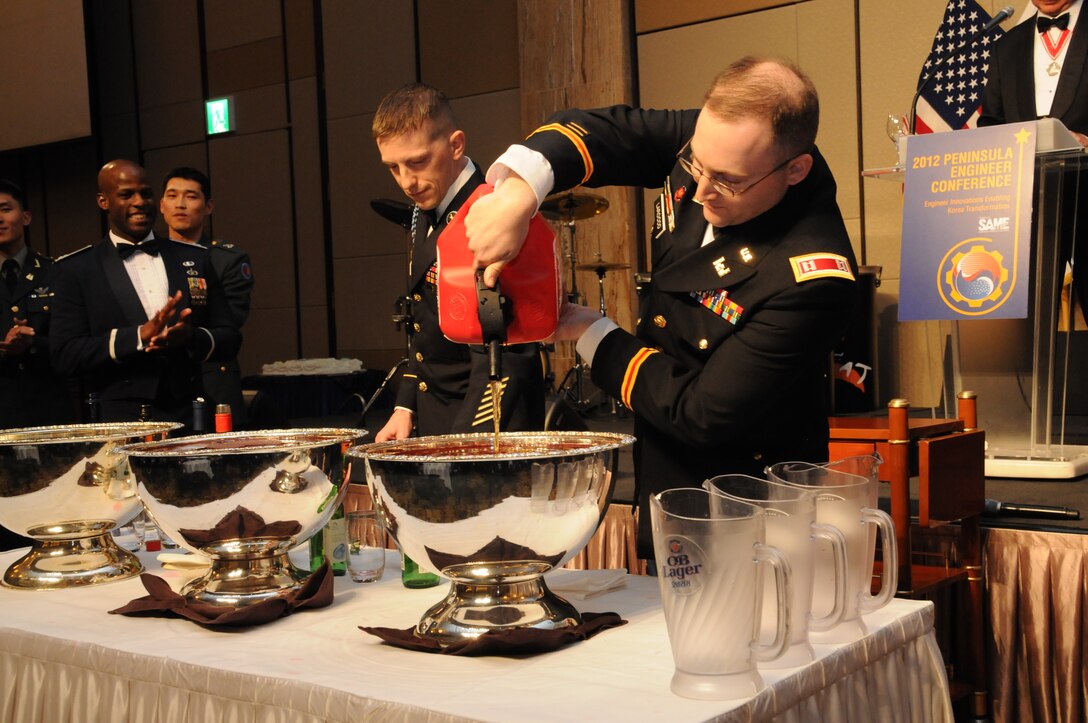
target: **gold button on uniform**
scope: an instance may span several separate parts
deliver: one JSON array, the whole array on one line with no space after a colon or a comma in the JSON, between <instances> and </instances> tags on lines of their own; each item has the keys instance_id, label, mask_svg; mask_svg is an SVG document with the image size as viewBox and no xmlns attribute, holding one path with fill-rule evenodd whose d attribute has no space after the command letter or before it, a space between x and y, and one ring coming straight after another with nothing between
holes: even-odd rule
<instances>
[{"instance_id":1,"label":"gold button on uniform","mask_svg":"<svg viewBox=\"0 0 1088 723\"><path fill-rule=\"evenodd\" d=\"M14 313L18 313L19 312L19 308L17 305L13 305L10 310Z\"/></svg>"},{"instance_id":2,"label":"gold button on uniform","mask_svg":"<svg viewBox=\"0 0 1088 723\"><path fill-rule=\"evenodd\" d=\"M219 369L220 369L221 372L227 372L228 370L227 366L223 365L221 365Z\"/></svg>"},{"instance_id":3,"label":"gold button on uniform","mask_svg":"<svg viewBox=\"0 0 1088 723\"><path fill-rule=\"evenodd\" d=\"M426 392L427 390L427 386L426 382L422 381L421 380L418 384L418 390L421 392Z\"/></svg>"},{"instance_id":4,"label":"gold button on uniform","mask_svg":"<svg viewBox=\"0 0 1088 723\"><path fill-rule=\"evenodd\" d=\"M708 340L704 338L698 341L698 348L701 350L707 350L709 345Z\"/></svg>"},{"instance_id":5,"label":"gold button on uniform","mask_svg":"<svg viewBox=\"0 0 1088 723\"><path fill-rule=\"evenodd\" d=\"M417 294L413 294L413 301L417 302L421 302L422 298L420 294L416 293Z\"/></svg>"},{"instance_id":6,"label":"gold button on uniform","mask_svg":"<svg viewBox=\"0 0 1088 723\"><path fill-rule=\"evenodd\" d=\"M421 362L423 361L423 357L422 353L418 352L415 354L415 358L417 362Z\"/></svg>"},{"instance_id":7,"label":"gold button on uniform","mask_svg":"<svg viewBox=\"0 0 1088 723\"><path fill-rule=\"evenodd\" d=\"M661 315L655 315L653 318L653 322L657 327L661 328L665 328L667 324L665 317Z\"/></svg>"},{"instance_id":8,"label":"gold button on uniform","mask_svg":"<svg viewBox=\"0 0 1088 723\"><path fill-rule=\"evenodd\" d=\"M761 453L754 453L753 455L753 459L757 461L758 461L762 460L763 456Z\"/></svg>"},{"instance_id":9,"label":"gold button on uniform","mask_svg":"<svg viewBox=\"0 0 1088 723\"><path fill-rule=\"evenodd\" d=\"M419 332L421 332L422 326L418 323L414 323L413 326L414 331L418 333Z\"/></svg>"}]
</instances>

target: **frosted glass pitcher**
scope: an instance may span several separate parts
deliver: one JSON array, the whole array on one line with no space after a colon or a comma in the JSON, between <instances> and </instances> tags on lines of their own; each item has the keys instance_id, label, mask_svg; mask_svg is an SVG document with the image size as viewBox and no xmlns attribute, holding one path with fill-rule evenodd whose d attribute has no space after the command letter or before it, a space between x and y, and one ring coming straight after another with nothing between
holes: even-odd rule
<instances>
[{"instance_id":1,"label":"frosted glass pitcher","mask_svg":"<svg viewBox=\"0 0 1088 723\"><path fill-rule=\"evenodd\" d=\"M826 465L803 462L783 462L767 467L767 477L772 480L800 486L816 492L817 522L837 527L844 535L847 545L847 587L846 608L840 623L828 631L812 631L811 640L818 643L845 643L864 637L866 630L860 614L881 608L889 602L895 593L897 584L897 551L894 525L889 515L870 505L871 482L869 478L829 469ZM826 555L818 555L814 584L813 607L818 612L829 608L834 594ZM890 563L882 566L881 586L877 595L870 594L875 538L869 534L873 525L882 535L884 559Z\"/></svg>"},{"instance_id":2,"label":"frosted glass pitcher","mask_svg":"<svg viewBox=\"0 0 1088 723\"><path fill-rule=\"evenodd\" d=\"M761 507L765 514L766 542L784 552L790 564L792 589L790 646L784 655L775 660L759 664L761 668L775 669L802 666L815 658L809 639L809 630L828 630L840 622L844 613L847 584L845 538L838 528L816 522L816 491L775 481L739 474L714 476L703 483L705 489ZM817 540L825 540L830 547L832 558L833 603L829 612L820 618L812 616L812 601ZM765 641L769 633L769 622L774 621L773 610L764 609L761 639ZM767 598L767 580L764 587L764 606L774 601Z\"/></svg>"},{"instance_id":3,"label":"frosted glass pitcher","mask_svg":"<svg viewBox=\"0 0 1088 723\"><path fill-rule=\"evenodd\" d=\"M790 645L790 566L782 552L765 544L764 513L760 507L695 488L669 489L651 497L650 504L655 556L665 618L675 666L670 690L684 697L708 700L750 698L765 686L755 663L780 657ZM774 640L765 647L757 643L762 609L762 572L769 567L774 573L775 604L770 608L775 614Z\"/></svg>"}]
</instances>

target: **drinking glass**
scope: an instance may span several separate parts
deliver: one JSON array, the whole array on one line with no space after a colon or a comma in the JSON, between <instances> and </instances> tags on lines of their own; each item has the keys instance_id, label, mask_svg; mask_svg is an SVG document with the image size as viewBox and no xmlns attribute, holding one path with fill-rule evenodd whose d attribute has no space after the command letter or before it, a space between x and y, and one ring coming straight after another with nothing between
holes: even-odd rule
<instances>
[{"instance_id":1,"label":"drinking glass","mask_svg":"<svg viewBox=\"0 0 1088 723\"><path fill-rule=\"evenodd\" d=\"M384 572L386 556L385 543L385 530L380 518L375 510L347 512L348 531L349 573L353 582L364 583L380 580Z\"/></svg>"}]
</instances>

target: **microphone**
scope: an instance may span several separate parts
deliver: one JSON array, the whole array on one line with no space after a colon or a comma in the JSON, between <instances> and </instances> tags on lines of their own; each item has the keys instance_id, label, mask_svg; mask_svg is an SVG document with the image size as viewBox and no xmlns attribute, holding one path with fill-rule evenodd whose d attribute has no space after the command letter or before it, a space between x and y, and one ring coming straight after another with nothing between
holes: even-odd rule
<instances>
[{"instance_id":1,"label":"microphone","mask_svg":"<svg viewBox=\"0 0 1088 723\"><path fill-rule=\"evenodd\" d=\"M920 83L910 105L910 118L909 127L911 135L916 133L916 109L921 94L934 76L933 71L956 53L990 31L1000 23L1012 15L1015 11L1013 6L1006 6L999 11L980 29L974 33L948 53L940 57L929 74Z\"/></svg>"},{"instance_id":2,"label":"microphone","mask_svg":"<svg viewBox=\"0 0 1088 723\"><path fill-rule=\"evenodd\" d=\"M1058 506L1027 504L1004 502L987 498L984 502L984 509L983 516L988 517L1008 516L1038 518L1080 520L1081 516L1079 510Z\"/></svg>"}]
</instances>

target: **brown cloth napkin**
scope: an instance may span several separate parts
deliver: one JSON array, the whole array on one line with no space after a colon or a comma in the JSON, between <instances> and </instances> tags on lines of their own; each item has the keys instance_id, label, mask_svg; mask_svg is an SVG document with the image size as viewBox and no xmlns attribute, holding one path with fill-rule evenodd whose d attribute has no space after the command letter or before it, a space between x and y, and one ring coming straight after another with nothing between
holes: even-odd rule
<instances>
[{"instance_id":1,"label":"brown cloth napkin","mask_svg":"<svg viewBox=\"0 0 1088 723\"><path fill-rule=\"evenodd\" d=\"M198 548L204 545L223 541L269 537L274 538L288 538L298 534L302 525L296 520L278 521L266 524L264 520L259 514L241 506L239 506L222 518L215 527L207 530L181 529L179 531L188 544Z\"/></svg>"},{"instance_id":2,"label":"brown cloth napkin","mask_svg":"<svg viewBox=\"0 0 1088 723\"><path fill-rule=\"evenodd\" d=\"M168 617L176 615L206 626L251 626L264 624L291 614L297 610L326 607L331 604L333 597L333 576L327 562L306 580L300 588L290 594L268 599L255 604L239 608L191 601L173 591L165 580L155 575L144 573L139 577L149 595L131 601L122 607L109 611L113 614Z\"/></svg>"},{"instance_id":3,"label":"brown cloth napkin","mask_svg":"<svg viewBox=\"0 0 1088 723\"><path fill-rule=\"evenodd\" d=\"M518 628L490 631L475 638L455 642L445 647L433 639L416 637L414 633L415 627L404 630L392 628L359 626L360 630L379 637L388 644L415 651L452 655L473 656L494 655L498 656L527 655L551 652L577 641L586 640L604 630L628 623L615 612L595 613L582 613L583 623L577 626L553 630L530 628Z\"/></svg>"}]
</instances>

